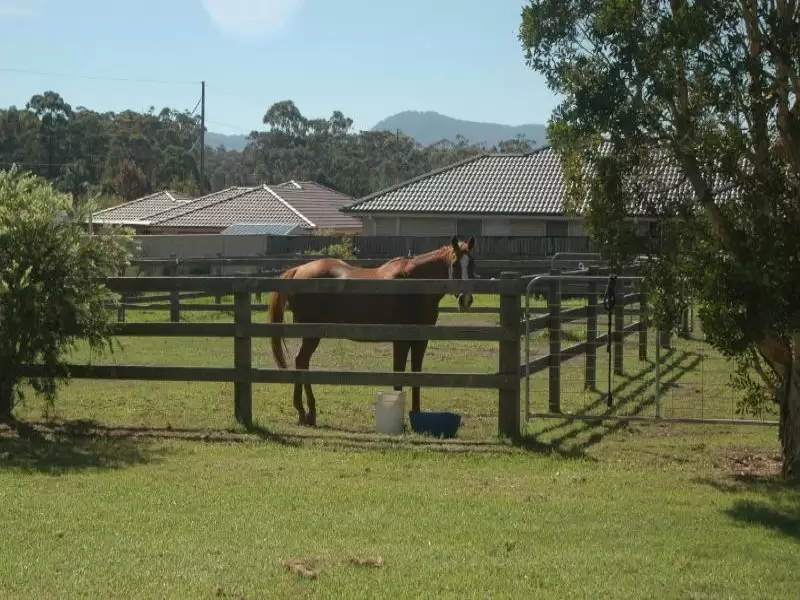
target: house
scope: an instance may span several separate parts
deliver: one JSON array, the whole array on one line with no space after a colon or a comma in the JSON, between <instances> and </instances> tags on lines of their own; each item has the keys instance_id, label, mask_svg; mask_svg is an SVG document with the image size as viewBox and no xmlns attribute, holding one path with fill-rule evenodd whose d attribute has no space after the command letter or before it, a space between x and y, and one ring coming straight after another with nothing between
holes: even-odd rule
<instances>
[{"instance_id":1,"label":"house","mask_svg":"<svg viewBox=\"0 0 800 600\"><path fill-rule=\"evenodd\" d=\"M138 209L134 206L117 212L123 205L95 213L94 222L107 223L132 226L139 234L218 234L237 224L277 226L307 233L328 233L334 235L349 235L361 233L361 219L354 215L343 214L339 209L353 202L353 198L316 183L290 181L276 186L232 187L184 202L160 205L161 210L156 210L148 204L146 208Z\"/></svg>"},{"instance_id":2,"label":"house","mask_svg":"<svg viewBox=\"0 0 800 600\"><path fill-rule=\"evenodd\" d=\"M582 218L566 214L564 207L565 185L560 157L551 147L545 147L526 153L490 153L482 154L423 175L365 197L341 210L346 214L360 216L363 220L363 235L430 236L522 236L581 237L585 236ZM636 220L638 228L644 232L654 220L644 215Z\"/></svg>"}]
</instances>

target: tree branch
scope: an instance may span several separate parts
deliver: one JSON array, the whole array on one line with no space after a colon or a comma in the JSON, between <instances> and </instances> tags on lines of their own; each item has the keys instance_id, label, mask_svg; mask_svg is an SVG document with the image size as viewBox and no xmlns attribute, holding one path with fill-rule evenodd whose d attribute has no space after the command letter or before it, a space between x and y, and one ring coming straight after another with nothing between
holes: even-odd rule
<instances>
[{"instance_id":1,"label":"tree branch","mask_svg":"<svg viewBox=\"0 0 800 600\"><path fill-rule=\"evenodd\" d=\"M683 148L687 146L694 148L699 147L695 142L695 128L690 116L689 95L689 89L686 71L686 61L683 47L677 47L675 59L676 63L676 102L670 105L674 113L673 118L676 129L676 139L672 141L672 148L674 153L681 165L700 203L707 215L715 233L727 248L739 258L733 238L732 227L714 202L713 191L708 185L701 171L696 154L688 152ZM670 0L673 16L685 6L685 0Z\"/></svg>"}]
</instances>

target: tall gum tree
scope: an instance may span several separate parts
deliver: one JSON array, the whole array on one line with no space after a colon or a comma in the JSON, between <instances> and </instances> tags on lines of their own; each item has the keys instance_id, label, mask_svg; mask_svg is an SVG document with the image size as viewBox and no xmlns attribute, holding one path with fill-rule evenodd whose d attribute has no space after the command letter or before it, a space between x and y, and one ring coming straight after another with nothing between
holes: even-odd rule
<instances>
[{"instance_id":1,"label":"tall gum tree","mask_svg":"<svg viewBox=\"0 0 800 600\"><path fill-rule=\"evenodd\" d=\"M744 390L744 408L754 411L774 401L778 404L784 476L800 480L800 104L800 2L793 0L531 0L523 6L519 37L528 66L545 77L550 88L562 98L548 125L551 144L561 153L568 183L568 206L585 214L589 230L620 260L636 249L617 217L643 204L663 221L661 253L650 263L660 320L668 325L674 321L676 285L686 285L700 301L700 315L708 341L738 363L733 383ZM666 178L667 166L678 178Z\"/></svg>"}]
</instances>

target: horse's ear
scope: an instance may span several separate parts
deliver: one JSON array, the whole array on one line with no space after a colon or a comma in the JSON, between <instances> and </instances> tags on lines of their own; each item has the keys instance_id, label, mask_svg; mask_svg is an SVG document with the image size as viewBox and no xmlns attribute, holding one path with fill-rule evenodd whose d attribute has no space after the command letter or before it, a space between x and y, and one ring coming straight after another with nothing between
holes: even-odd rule
<instances>
[{"instance_id":1,"label":"horse's ear","mask_svg":"<svg viewBox=\"0 0 800 600\"><path fill-rule=\"evenodd\" d=\"M472 251L473 248L475 243L475 239L474 236L471 236L468 241L467 247L468 251Z\"/></svg>"},{"instance_id":2,"label":"horse's ear","mask_svg":"<svg viewBox=\"0 0 800 600\"><path fill-rule=\"evenodd\" d=\"M457 235L453 235L451 239L451 242L452 246L456 252L460 251L460 249L459 240Z\"/></svg>"}]
</instances>

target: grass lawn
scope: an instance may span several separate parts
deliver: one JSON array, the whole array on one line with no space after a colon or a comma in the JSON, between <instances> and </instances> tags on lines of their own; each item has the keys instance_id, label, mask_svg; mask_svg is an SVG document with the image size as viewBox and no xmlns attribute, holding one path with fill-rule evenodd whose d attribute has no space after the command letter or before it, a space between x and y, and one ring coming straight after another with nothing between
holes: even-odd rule
<instances>
[{"instance_id":1,"label":"grass lawn","mask_svg":"<svg viewBox=\"0 0 800 600\"><path fill-rule=\"evenodd\" d=\"M465 419L457 440L437 441L410 434L394 438L372 434L374 389L316 386L320 428L297 427L289 386L255 385L253 413L260 427L248 434L232 423L232 384L76 381L62 390L53 420L42 420L42 406L32 398L17 413L29 423L21 432L0 432L0 501L4 507L3 542L0 546L0 598L124 597L177 598L665 597L712 598L796 597L800 532L800 491L776 480L777 440L770 426L531 422L525 442L515 446L496 439L496 391L423 389L423 408L457 410ZM232 340L126 338L116 361L145 364L232 365ZM496 369L496 346L490 343L431 342L425 370L490 372ZM311 367L391 369L391 346L324 340ZM648 363L638 363L633 335L624 377L615 379L621 411L649 410ZM708 406L726 410L732 400L708 390L723 390L721 361L711 377L689 363L674 385L708 381L701 394L687 395L687 406L700 395ZM565 386L565 401L582 410L592 395ZM254 364L273 366L266 341L255 341ZM707 353L701 342L676 340L674 353ZM492 321L496 316L446 315L443 320ZM136 319L167 319L162 313L130 313ZM575 358L574 374L564 378L580 380L583 361ZM186 314L192 320L229 318L224 315ZM546 392L538 391L535 400L546 405ZM547 338L537 339L534 346L542 352ZM603 353L599 351L598 370L604 375ZM91 358L82 348L74 360Z\"/></svg>"}]
</instances>

